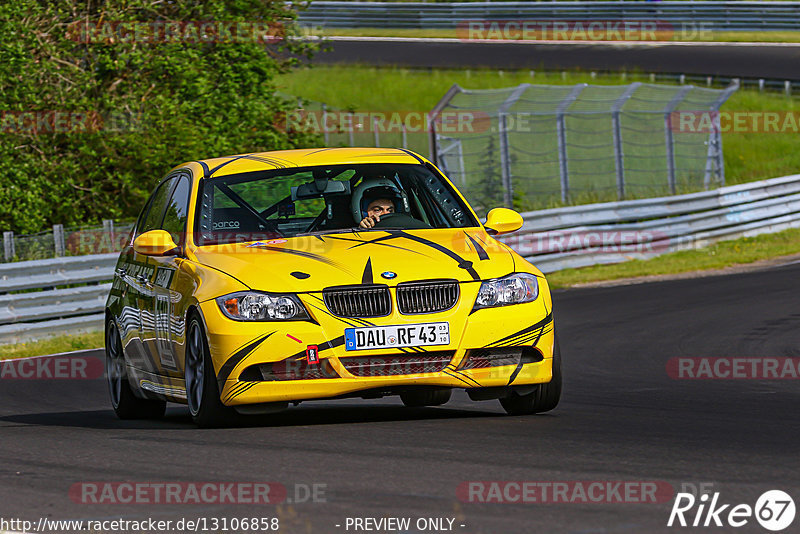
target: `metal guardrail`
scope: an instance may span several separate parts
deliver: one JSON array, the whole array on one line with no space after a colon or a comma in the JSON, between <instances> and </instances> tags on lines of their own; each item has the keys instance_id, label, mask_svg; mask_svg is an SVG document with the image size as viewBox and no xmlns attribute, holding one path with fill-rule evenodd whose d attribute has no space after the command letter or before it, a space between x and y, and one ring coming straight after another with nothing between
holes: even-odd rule
<instances>
[{"instance_id":1,"label":"metal guardrail","mask_svg":"<svg viewBox=\"0 0 800 534\"><path fill-rule=\"evenodd\" d=\"M717 241L800 227L800 174L726 187L712 191L676 196L576 206L523 213L524 225L518 233L500 238L545 272L638 259L648 259L664 253L703 247Z\"/></svg>"},{"instance_id":2,"label":"metal guardrail","mask_svg":"<svg viewBox=\"0 0 800 534\"><path fill-rule=\"evenodd\" d=\"M14 343L36 339L56 334L76 333L102 329L104 315L103 310L110 286L107 282L111 280L118 253L56 258L0 264L0 339L0 343Z\"/></svg>"},{"instance_id":3,"label":"metal guardrail","mask_svg":"<svg viewBox=\"0 0 800 534\"><path fill-rule=\"evenodd\" d=\"M716 241L800 227L800 174L685 195L575 206L523 213L524 224L520 231L500 238L545 272L652 257L663 253L705 246ZM2 264L0 270L0 343L14 343L53 335L102 329L104 302L109 289L117 254L103 254Z\"/></svg>"},{"instance_id":4,"label":"metal guardrail","mask_svg":"<svg viewBox=\"0 0 800 534\"><path fill-rule=\"evenodd\" d=\"M594 20L635 21L658 21L662 23L687 24L714 31L800 30L800 2L686 1L642 2L619 1L599 2L459 2L437 3L415 2L348 2L319 0L312 2L306 10L300 12L298 21L301 25L348 28L452 28L471 20L590 21Z\"/></svg>"}]
</instances>

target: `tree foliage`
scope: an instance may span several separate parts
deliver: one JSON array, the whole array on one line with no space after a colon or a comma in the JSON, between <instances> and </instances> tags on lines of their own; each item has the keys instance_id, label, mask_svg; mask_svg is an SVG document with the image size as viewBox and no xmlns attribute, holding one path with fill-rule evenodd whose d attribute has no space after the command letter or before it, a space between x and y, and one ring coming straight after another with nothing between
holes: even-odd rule
<instances>
[{"instance_id":1,"label":"tree foliage","mask_svg":"<svg viewBox=\"0 0 800 534\"><path fill-rule=\"evenodd\" d=\"M312 54L316 46L295 36L291 24L298 6L279 0L224 0L209 2L138 0L17 0L0 3L0 132L0 159L3 168L0 184L0 229L22 233L40 230L54 223L93 224L104 218L129 218L135 215L154 185L170 168L185 161L230 154L306 146L316 141L307 135L285 131L282 114L294 104L275 95L274 77L293 68ZM144 29L206 22L217 23L269 24L271 40L245 39L243 33L196 40L184 36L147 40L147 31L138 34L120 29L137 27Z\"/></svg>"}]
</instances>

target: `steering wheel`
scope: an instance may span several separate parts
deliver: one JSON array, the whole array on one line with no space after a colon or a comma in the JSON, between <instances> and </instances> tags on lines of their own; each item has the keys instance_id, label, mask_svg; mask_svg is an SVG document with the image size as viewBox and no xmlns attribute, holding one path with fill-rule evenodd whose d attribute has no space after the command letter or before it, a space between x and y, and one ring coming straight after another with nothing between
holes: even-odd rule
<instances>
[{"instance_id":1,"label":"steering wheel","mask_svg":"<svg viewBox=\"0 0 800 534\"><path fill-rule=\"evenodd\" d=\"M397 226L401 219L403 214L393 212L380 215L380 220L374 224L373 228L381 228L391 226ZM394 219L395 224L385 223L385 221Z\"/></svg>"},{"instance_id":2,"label":"steering wheel","mask_svg":"<svg viewBox=\"0 0 800 534\"><path fill-rule=\"evenodd\" d=\"M385 214L380 216L380 220L376 222L373 228L399 227L405 229L429 229L433 227L411 216L404 213L395 213L397 212Z\"/></svg>"}]
</instances>

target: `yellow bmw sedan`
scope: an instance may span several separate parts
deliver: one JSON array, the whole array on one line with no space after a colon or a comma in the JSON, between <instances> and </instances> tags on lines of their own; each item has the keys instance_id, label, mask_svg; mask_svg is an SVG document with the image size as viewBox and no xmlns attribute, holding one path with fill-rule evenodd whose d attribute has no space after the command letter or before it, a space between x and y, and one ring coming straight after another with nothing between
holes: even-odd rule
<instances>
[{"instance_id":1,"label":"yellow bmw sedan","mask_svg":"<svg viewBox=\"0 0 800 534\"><path fill-rule=\"evenodd\" d=\"M186 163L173 169L154 189L120 255L106 308L107 373L112 406L120 418L157 418L164 414L167 401L187 404L193 420L200 426L219 426L249 414L268 414L305 400L398 395L406 406L435 406L448 402L453 388L464 388L473 401L497 399L510 415L549 411L557 405L561 390L560 355L554 332L551 295L543 273L493 236L520 229L521 215L504 208L491 209L483 225L460 193L435 165L413 152L398 149L334 148L294 150L239 155Z\"/></svg>"}]
</instances>

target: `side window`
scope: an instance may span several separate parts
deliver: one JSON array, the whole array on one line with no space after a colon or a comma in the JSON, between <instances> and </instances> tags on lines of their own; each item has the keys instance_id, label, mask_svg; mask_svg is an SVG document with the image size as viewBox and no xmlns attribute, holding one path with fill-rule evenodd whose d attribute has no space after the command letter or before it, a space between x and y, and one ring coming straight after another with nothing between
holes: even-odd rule
<instances>
[{"instance_id":1,"label":"side window","mask_svg":"<svg viewBox=\"0 0 800 534\"><path fill-rule=\"evenodd\" d=\"M161 228L170 233L175 243L181 246L185 243L185 230L189 207L189 198L191 185L189 180L184 174L177 178L178 182L168 203Z\"/></svg>"},{"instance_id":2,"label":"side window","mask_svg":"<svg viewBox=\"0 0 800 534\"><path fill-rule=\"evenodd\" d=\"M150 203L150 207L141 227L137 233L140 234L151 230L160 228L164 212L164 209L167 203L169 193L176 179L172 178L161 183L161 184L153 194Z\"/></svg>"}]
</instances>

